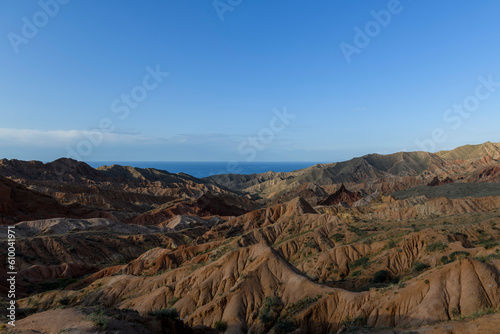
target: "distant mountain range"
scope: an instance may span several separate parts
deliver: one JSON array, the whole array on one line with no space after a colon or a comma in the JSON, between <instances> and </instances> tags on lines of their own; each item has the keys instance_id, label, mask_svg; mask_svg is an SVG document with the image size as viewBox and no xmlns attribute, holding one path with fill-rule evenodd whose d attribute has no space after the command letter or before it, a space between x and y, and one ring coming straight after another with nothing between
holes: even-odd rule
<instances>
[{"instance_id":1,"label":"distant mountain range","mask_svg":"<svg viewBox=\"0 0 500 334\"><path fill-rule=\"evenodd\" d=\"M312 205L330 205L342 203L350 205L364 197L364 202L374 194L391 194L403 191L420 186L461 183L487 182L500 182L500 144L488 142L480 145L466 145L453 150L434 153L422 152L402 152L386 155L370 154L343 162L316 165L288 173L276 172L249 175L225 174L199 179L183 173L175 174L151 168L144 169L117 165L100 167L95 169L84 163L69 159L61 159L46 164L36 161L0 160L0 175L3 179L3 186L14 189L12 194L23 191L33 200L32 213L19 211L19 219L36 218L37 202L51 207L60 206L52 211L62 217L107 218L142 224L158 224L180 214L186 214L230 216L237 215L271 204L282 203L301 196ZM478 187L457 187L464 196L482 192ZM48 199L55 199L53 204L47 204ZM488 193L497 193L494 186Z\"/></svg>"},{"instance_id":2,"label":"distant mountain range","mask_svg":"<svg viewBox=\"0 0 500 334\"><path fill-rule=\"evenodd\" d=\"M286 193L307 183L311 183L325 188L328 192L332 192L331 186L336 186L342 183L347 184L350 188L362 192L366 195L378 191L385 193L390 193L429 183L435 178L446 179L463 182L500 182L499 170L500 148L500 143L487 142L479 145L467 145L448 151L442 151L434 153L424 152L401 152L387 155L371 154L345 161L336 163L314 165L308 168L287 173L280 173L270 172L261 174L245 175L226 174L212 176L206 179L232 190L244 192L264 198L271 198L281 194Z\"/></svg>"}]
</instances>

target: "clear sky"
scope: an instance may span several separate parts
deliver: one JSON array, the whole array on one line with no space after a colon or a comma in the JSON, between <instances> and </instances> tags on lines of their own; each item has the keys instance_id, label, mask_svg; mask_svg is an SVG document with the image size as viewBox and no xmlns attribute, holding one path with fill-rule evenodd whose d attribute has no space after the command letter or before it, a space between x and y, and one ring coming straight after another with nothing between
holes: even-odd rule
<instances>
[{"instance_id":1,"label":"clear sky","mask_svg":"<svg viewBox=\"0 0 500 334\"><path fill-rule=\"evenodd\" d=\"M48 161L67 155L89 161L338 161L373 152L388 153L404 150L438 150L488 141L499 142L500 106L500 68L500 2L492 0L476 1L450 0L332 1L194 0L146 1L49 0L33 1L3 0L0 6L0 157Z\"/></svg>"}]
</instances>

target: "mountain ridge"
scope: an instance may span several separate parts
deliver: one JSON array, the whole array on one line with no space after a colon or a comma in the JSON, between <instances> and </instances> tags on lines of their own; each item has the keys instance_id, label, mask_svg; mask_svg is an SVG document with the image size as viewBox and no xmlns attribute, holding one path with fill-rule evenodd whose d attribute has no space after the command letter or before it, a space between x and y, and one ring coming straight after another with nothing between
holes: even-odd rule
<instances>
[{"instance_id":1,"label":"mountain ridge","mask_svg":"<svg viewBox=\"0 0 500 334\"><path fill-rule=\"evenodd\" d=\"M391 192L403 190L418 185L430 183L435 177L455 179L464 179L480 173L492 166L497 166L500 158L500 143L487 142L482 144L461 146L452 150L433 153L420 151L410 152L399 152L387 155L375 154L369 154L346 161L326 164L319 164L300 170L283 173L267 173L247 175L229 174L216 175L205 178L234 191L240 191L266 198L271 198L300 186L305 183L314 183L320 186L336 186L343 183L351 186L355 185L354 190Z\"/></svg>"}]
</instances>

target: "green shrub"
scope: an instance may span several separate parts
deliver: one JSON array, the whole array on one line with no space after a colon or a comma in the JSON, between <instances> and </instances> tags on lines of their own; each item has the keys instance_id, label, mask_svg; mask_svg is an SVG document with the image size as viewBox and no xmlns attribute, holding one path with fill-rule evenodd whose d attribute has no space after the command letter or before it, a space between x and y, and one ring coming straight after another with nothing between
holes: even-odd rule
<instances>
[{"instance_id":1,"label":"green shrub","mask_svg":"<svg viewBox=\"0 0 500 334\"><path fill-rule=\"evenodd\" d=\"M470 256L470 253L465 251L456 251L450 254L450 259L451 261L460 260L469 256Z\"/></svg>"},{"instance_id":2,"label":"green shrub","mask_svg":"<svg viewBox=\"0 0 500 334\"><path fill-rule=\"evenodd\" d=\"M215 322L214 327L215 329L221 332L225 332L227 329L227 323L224 321L220 320Z\"/></svg>"},{"instance_id":3,"label":"green shrub","mask_svg":"<svg viewBox=\"0 0 500 334\"><path fill-rule=\"evenodd\" d=\"M474 319L478 318L491 314L496 313L496 310L491 308L486 308L473 313L471 315L467 316L460 316L460 319L463 320L470 319Z\"/></svg>"},{"instance_id":4,"label":"green shrub","mask_svg":"<svg viewBox=\"0 0 500 334\"><path fill-rule=\"evenodd\" d=\"M357 260L351 263L349 263L349 268L355 268L361 266L366 267L369 261L369 258L367 257L362 257Z\"/></svg>"},{"instance_id":5,"label":"green shrub","mask_svg":"<svg viewBox=\"0 0 500 334\"><path fill-rule=\"evenodd\" d=\"M389 281L393 284L398 284L400 280L400 277L398 276L396 276L394 277Z\"/></svg>"},{"instance_id":6,"label":"green shrub","mask_svg":"<svg viewBox=\"0 0 500 334\"><path fill-rule=\"evenodd\" d=\"M281 304L279 298L277 297L266 297L263 302L263 307L267 308L271 308L279 306Z\"/></svg>"},{"instance_id":7,"label":"green shrub","mask_svg":"<svg viewBox=\"0 0 500 334\"><path fill-rule=\"evenodd\" d=\"M413 271L418 272L422 271L430 267L429 265L421 262L415 262L413 266Z\"/></svg>"},{"instance_id":8,"label":"green shrub","mask_svg":"<svg viewBox=\"0 0 500 334\"><path fill-rule=\"evenodd\" d=\"M426 250L429 252L442 251L446 249L448 247L447 244L440 242L434 242L436 243L432 243L428 245L427 244Z\"/></svg>"},{"instance_id":9,"label":"green shrub","mask_svg":"<svg viewBox=\"0 0 500 334\"><path fill-rule=\"evenodd\" d=\"M269 309L263 309L260 311L259 318L260 322L264 324L268 324L274 321L275 317L271 312Z\"/></svg>"},{"instance_id":10,"label":"green shrub","mask_svg":"<svg viewBox=\"0 0 500 334\"><path fill-rule=\"evenodd\" d=\"M97 309L88 315L86 318L91 322L97 327L104 329L106 329L108 323L108 319L105 317L103 309Z\"/></svg>"},{"instance_id":11,"label":"green shrub","mask_svg":"<svg viewBox=\"0 0 500 334\"><path fill-rule=\"evenodd\" d=\"M261 323L268 324L268 325L273 322L276 318L278 314L277 312L279 308L281 305L281 303L278 297L266 297L263 302L262 307L262 308L259 315L259 319Z\"/></svg>"},{"instance_id":12,"label":"green shrub","mask_svg":"<svg viewBox=\"0 0 500 334\"><path fill-rule=\"evenodd\" d=\"M345 238L344 234L337 233L335 234L331 237L335 242L339 242L343 240Z\"/></svg>"},{"instance_id":13,"label":"green shrub","mask_svg":"<svg viewBox=\"0 0 500 334\"><path fill-rule=\"evenodd\" d=\"M474 259L484 263L486 263L490 261L490 258L487 256L477 256L472 259Z\"/></svg>"},{"instance_id":14,"label":"green shrub","mask_svg":"<svg viewBox=\"0 0 500 334\"><path fill-rule=\"evenodd\" d=\"M441 263L443 264L447 264L451 262L453 262L447 257L449 256L444 255L446 256L442 256L440 260Z\"/></svg>"},{"instance_id":15,"label":"green shrub","mask_svg":"<svg viewBox=\"0 0 500 334\"><path fill-rule=\"evenodd\" d=\"M352 320L349 316L346 318L341 322L343 326L345 326L348 330L351 329L357 329L360 327L364 326L366 323L366 319L363 317L359 316L353 319Z\"/></svg>"},{"instance_id":16,"label":"green shrub","mask_svg":"<svg viewBox=\"0 0 500 334\"><path fill-rule=\"evenodd\" d=\"M309 241L305 242L304 246L310 248L315 248L316 246L316 242L315 244L314 240L307 240Z\"/></svg>"},{"instance_id":17,"label":"green shrub","mask_svg":"<svg viewBox=\"0 0 500 334\"><path fill-rule=\"evenodd\" d=\"M359 270L354 272L353 272L351 276L354 277L360 276L361 274L361 270Z\"/></svg>"},{"instance_id":18,"label":"green shrub","mask_svg":"<svg viewBox=\"0 0 500 334\"><path fill-rule=\"evenodd\" d=\"M353 226L348 226L347 230L354 233L358 236L361 237L365 235L366 233L366 231L364 230L362 230Z\"/></svg>"},{"instance_id":19,"label":"green shrub","mask_svg":"<svg viewBox=\"0 0 500 334\"><path fill-rule=\"evenodd\" d=\"M370 237L363 239L362 242L364 244L371 244L372 242Z\"/></svg>"},{"instance_id":20,"label":"green shrub","mask_svg":"<svg viewBox=\"0 0 500 334\"><path fill-rule=\"evenodd\" d=\"M495 247L499 245L499 243L495 241L491 240L487 241L486 241L482 243L483 247L486 249L490 249Z\"/></svg>"},{"instance_id":21,"label":"green shrub","mask_svg":"<svg viewBox=\"0 0 500 334\"><path fill-rule=\"evenodd\" d=\"M62 305L66 306L69 305L70 301L71 300L67 297L63 297L61 298L60 298L58 302Z\"/></svg>"},{"instance_id":22,"label":"green shrub","mask_svg":"<svg viewBox=\"0 0 500 334\"><path fill-rule=\"evenodd\" d=\"M289 319L278 319L275 324L274 327L275 333L280 334L285 334L290 333L296 330L296 328L293 322Z\"/></svg>"},{"instance_id":23,"label":"green shrub","mask_svg":"<svg viewBox=\"0 0 500 334\"><path fill-rule=\"evenodd\" d=\"M313 298L309 297L306 297L299 300L297 302L288 304L285 309L289 315L293 315L298 313L304 309L309 305L314 302L316 302L320 297L321 299L321 295L317 295L317 296Z\"/></svg>"},{"instance_id":24,"label":"green shrub","mask_svg":"<svg viewBox=\"0 0 500 334\"><path fill-rule=\"evenodd\" d=\"M442 256L440 261L444 264L450 263L456 260L460 260L466 258L470 256L470 253L465 251L456 251L447 256Z\"/></svg>"},{"instance_id":25,"label":"green shrub","mask_svg":"<svg viewBox=\"0 0 500 334\"><path fill-rule=\"evenodd\" d=\"M389 279L390 275L388 271L386 270L380 270L374 274L374 276L371 281L373 282L371 283L381 283L385 282Z\"/></svg>"},{"instance_id":26,"label":"green shrub","mask_svg":"<svg viewBox=\"0 0 500 334\"><path fill-rule=\"evenodd\" d=\"M154 311L150 311L147 315L154 316L159 319L166 318L170 318L174 319L179 318L179 313L176 308L165 308L161 309L155 309Z\"/></svg>"},{"instance_id":27,"label":"green shrub","mask_svg":"<svg viewBox=\"0 0 500 334\"><path fill-rule=\"evenodd\" d=\"M167 304L169 307L173 306L176 302L180 300L180 298L178 297L174 297L174 298L168 301Z\"/></svg>"},{"instance_id":28,"label":"green shrub","mask_svg":"<svg viewBox=\"0 0 500 334\"><path fill-rule=\"evenodd\" d=\"M397 244L395 240L391 239L390 239L386 245L385 247L389 249L392 248L394 248Z\"/></svg>"}]
</instances>

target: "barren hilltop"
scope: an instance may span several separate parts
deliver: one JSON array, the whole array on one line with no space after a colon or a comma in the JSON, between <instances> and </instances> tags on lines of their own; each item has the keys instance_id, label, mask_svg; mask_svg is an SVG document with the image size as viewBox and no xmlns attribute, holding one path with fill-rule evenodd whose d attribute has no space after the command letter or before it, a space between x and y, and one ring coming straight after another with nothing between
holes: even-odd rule
<instances>
[{"instance_id":1,"label":"barren hilltop","mask_svg":"<svg viewBox=\"0 0 500 334\"><path fill-rule=\"evenodd\" d=\"M500 144L488 142L435 153L421 152L403 152L387 155L372 154L342 162L318 165L287 173L270 172L250 175L223 174L200 179L185 174L115 165L95 169L82 162L63 158L47 164L36 161L0 160L0 224L2 249L7 249L6 226L16 224L17 318L15 327L3 326L10 333L379 333L500 333ZM7 253L1 252L0 287L3 298L7 292ZM2 298L2 315L5 319L6 299Z\"/></svg>"}]
</instances>

